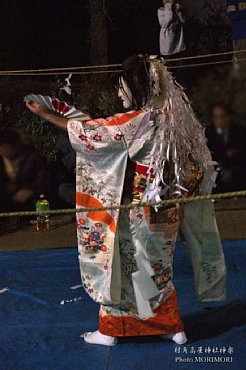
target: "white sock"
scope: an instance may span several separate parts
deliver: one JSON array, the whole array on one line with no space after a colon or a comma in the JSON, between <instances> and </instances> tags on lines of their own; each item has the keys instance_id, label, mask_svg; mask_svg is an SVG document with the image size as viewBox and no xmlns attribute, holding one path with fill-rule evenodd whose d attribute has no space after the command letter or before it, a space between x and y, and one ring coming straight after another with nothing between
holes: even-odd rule
<instances>
[{"instance_id":1,"label":"white sock","mask_svg":"<svg viewBox=\"0 0 246 370\"><path fill-rule=\"evenodd\" d=\"M171 340L177 344L181 345L186 343L188 340L186 336L185 332L181 332L177 333L164 335L161 337L164 339Z\"/></svg>"},{"instance_id":2,"label":"white sock","mask_svg":"<svg viewBox=\"0 0 246 370\"><path fill-rule=\"evenodd\" d=\"M92 344L96 344L108 346L112 346L116 344L117 344L117 338L110 336L105 335L101 334L98 330L94 332L87 332L81 335L80 337L82 337L85 341L86 342Z\"/></svg>"}]
</instances>

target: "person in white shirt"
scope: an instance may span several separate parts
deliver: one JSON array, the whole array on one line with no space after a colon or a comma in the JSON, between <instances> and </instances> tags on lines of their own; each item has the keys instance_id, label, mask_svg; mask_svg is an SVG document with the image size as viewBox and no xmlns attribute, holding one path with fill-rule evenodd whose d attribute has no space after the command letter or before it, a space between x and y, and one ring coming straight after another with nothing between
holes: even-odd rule
<instances>
[{"instance_id":1,"label":"person in white shirt","mask_svg":"<svg viewBox=\"0 0 246 370\"><path fill-rule=\"evenodd\" d=\"M185 21L181 6L178 1L172 0L162 0L164 6L158 9L158 15L159 23L161 27L160 34L160 54L163 56L168 56L181 53L186 50L186 46L185 42L183 25Z\"/></svg>"}]
</instances>

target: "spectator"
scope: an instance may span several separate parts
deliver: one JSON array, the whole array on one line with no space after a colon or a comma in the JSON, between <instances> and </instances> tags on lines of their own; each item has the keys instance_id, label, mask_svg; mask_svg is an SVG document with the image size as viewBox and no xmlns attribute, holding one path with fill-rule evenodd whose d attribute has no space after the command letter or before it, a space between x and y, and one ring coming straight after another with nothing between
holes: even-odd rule
<instances>
[{"instance_id":1,"label":"spectator","mask_svg":"<svg viewBox=\"0 0 246 370\"><path fill-rule=\"evenodd\" d=\"M234 50L236 51L241 50L245 50L246 48L246 0L227 0L227 12L232 24L232 33L234 45ZM243 56L239 53L238 57L245 57L245 55L243 52L244 56Z\"/></svg>"},{"instance_id":2,"label":"spectator","mask_svg":"<svg viewBox=\"0 0 246 370\"><path fill-rule=\"evenodd\" d=\"M158 17L161 28L160 33L160 55L165 56L178 55L183 52L186 48L184 36L183 24L185 20L180 4L174 0L163 0L164 7L158 8Z\"/></svg>"},{"instance_id":3,"label":"spectator","mask_svg":"<svg viewBox=\"0 0 246 370\"><path fill-rule=\"evenodd\" d=\"M0 134L0 210L26 210L33 209L35 201L39 194L48 192L49 188L49 175L43 161L37 152L33 148L23 145L18 134L15 131L3 130Z\"/></svg>"},{"instance_id":4,"label":"spectator","mask_svg":"<svg viewBox=\"0 0 246 370\"><path fill-rule=\"evenodd\" d=\"M208 145L212 153L213 158L219 165L218 171L217 186L215 190L216 193L242 190L246 190L246 128L239 126L233 122L231 109L224 103L220 102L213 105L211 109L211 113L212 125L206 129L206 136L208 141Z\"/></svg>"}]
</instances>

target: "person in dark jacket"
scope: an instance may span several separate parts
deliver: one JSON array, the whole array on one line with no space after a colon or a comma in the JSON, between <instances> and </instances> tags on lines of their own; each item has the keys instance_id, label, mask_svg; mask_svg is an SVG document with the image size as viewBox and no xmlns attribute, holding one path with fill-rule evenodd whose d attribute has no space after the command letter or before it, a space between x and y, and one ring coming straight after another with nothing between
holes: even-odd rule
<instances>
[{"instance_id":1,"label":"person in dark jacket","mask_svg":"<svg viewBox=\"0 0 246 370\"><path fill-rule=\"evenodd\" d=\"M0 134L0 207L1 211L6 210L26 210L33 209L36 198L41 194L49 192L49 175L45 163L34 148L23 145L18 134L15 131L3 130Z\"/></svg>"},{"instance_id":2,"label":"person in dark jacket","mask_svg":"<svg viewBox=\"0 0 246 370\"><path fill-rule=\"evenodd\" d=\"M240 40L246 40L246 1L240 0L227 0L227 12L230 19L231 20L233 37L234 42L236 43Z\"/></svg>"},{"instance_id":3,"label":"person in dark jacket","mask_svg":"<svg viewBox=\"0 0 246 370\"><path fill-rule=\"evenodd\" d=\"M245 128L234 123L232 117L232 113L229 107L223 103L220 102L213 105L211 109L211 113L212 125L206 129L206 136L208 141L208 145L212 153L213 160L215 160L219 165L218 169L217 186L215 189L215 193L246 190L246 128Z\"/></svg>"}]
</instances>

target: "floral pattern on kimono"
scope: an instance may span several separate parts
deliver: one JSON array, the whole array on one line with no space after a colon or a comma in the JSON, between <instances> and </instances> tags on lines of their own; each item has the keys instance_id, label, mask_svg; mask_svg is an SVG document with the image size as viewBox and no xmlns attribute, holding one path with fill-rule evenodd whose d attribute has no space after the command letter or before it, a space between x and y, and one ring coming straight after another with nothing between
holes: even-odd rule
<instances>
[{"instance_id":1,"label":"floral pattern on kimono","mask_svg":"<svg viewBox=\"0 0 246 370\"><path fill-rule=\"evenodd\" d=\"M97 302L102 304L101 315L111 314L115 316L130 315L142 318L152 317L152 310L157 308L175 292L172 282L172 274L173 256L180 218L176 209L166 211L169 215L165 221L151 223L150 209L136 209L131 210L93 211L77 213L77 225L79 256L82 281L87 293ZM69 121L68 130L71 143L77 154L77 207L103 207L122 204L131 202L132 183L128 181L127 174L130 170L130 163L147 169L158 123L153 112L145 110L141 110L113 116L106 119L98 119L87 122ZM134 283L134 277L140 272L140 276ZM140 190L138 201L143 197Z\"/></svg>"},{"instance_id":2,"label":"floral pattern on kimono","mask_svg":"<svg viewBox=\"0 0 246 370\"><path fill-rule=\"evenodd\" d=\"M132 281L131 274L138 270L136 258L136 245L144 248L146 255L143 262L148 262L156 289L154 296L148 297L152 308L156 307L168 297L174 289L172 282L172 262L174 243L165 237L166 230L151 233L146 214L143 210L137 209L131 211L109 211L81 213L77 213L77 222L79 253L82 280L85 288L92 298L97 302L117 308L136 315L138 311ZM150 112L143 110L115 116L105 120L101 119L89 122L69 121L68 129L71 142L77 153L77 207L101 207L124 203L123 194L124 187L128 187L125 178L129 157L136 163L145 164L148 160L151 147L151 142L155 131L154 122L150 120ZM176 223L174 235L179 228Z\"/></svg>"}]
</instances>

